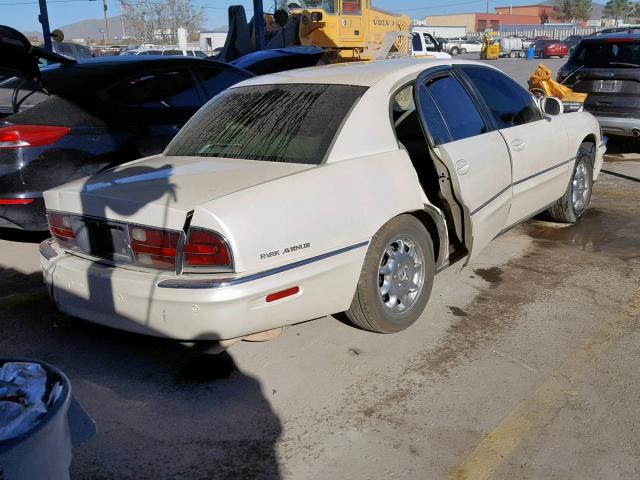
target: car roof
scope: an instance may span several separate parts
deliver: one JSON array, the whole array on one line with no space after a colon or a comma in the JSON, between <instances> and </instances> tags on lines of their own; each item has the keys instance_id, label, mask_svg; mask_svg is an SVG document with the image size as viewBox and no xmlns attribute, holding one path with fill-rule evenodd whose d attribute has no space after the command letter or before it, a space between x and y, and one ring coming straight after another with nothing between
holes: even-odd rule
<instances>
[{"instance_id":1,"label":"car roof","mask_svg":"<svg viewBox=\"0 0 640 480\"><path fill-rule=\"evenodd\" d=\"M487 65L483 63L466 60L440 59L430 58L424 59L405 58L335 64L291 70L257 77L243 82L231 88L239 86L297 83L320 84L333 84L350 85L370 87L383 80L392 81L399 81L407 77L433 67L457 64Z\"/></svg>"},{"instance_id":2,"label":"car roof","mask_svg":"<svg viewBox=\"0 0 640 480\"><path fill-rule=\"evenodd\" d=\"M583 41L598 41L608 39L629 39L640 40L640 32L631 30L627 31L620 31L608 33L597 33L584 38L583 37Z\"/></svg>"}]
</instances>

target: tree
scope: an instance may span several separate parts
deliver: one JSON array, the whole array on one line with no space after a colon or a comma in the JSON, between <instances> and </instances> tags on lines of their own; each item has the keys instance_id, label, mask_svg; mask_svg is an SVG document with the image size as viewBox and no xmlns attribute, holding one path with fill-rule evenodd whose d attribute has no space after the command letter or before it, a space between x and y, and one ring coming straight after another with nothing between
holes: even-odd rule
<instances>
[{"instance_id":1,"label":"tree","mask_svg":"<svg viewBox=\"0 0 640 480\"><path fill-rule=\"evenodd\" d=\"M628 19L632 12L632 5L629 0L609 0L606 4L603 11L604 15L610 18L614 18L617 25L620 19Z\"/></svg>"},{"instance_id":2,"label":"tree","mask_svg":"<svg viewBox=\"0 0 640 480\"><path fill-rule=\"evenodd\" d=\"M126 22L131 30L131 34L144 42L154 42L159 40L163 43L177 43L177 29L182 27L186 29L190 39L200 29L205 20L204 9L194 5L192 0L121 0L122 10Z\"/></svg>"},{"instance_id":3,"label":"tree","mask_svg":"<svg viewBox=\"0 0 640 480\"><path fill-rule=\"evenodd\" d=\"M562 22L573 22L581 20L588 20L591 14L592 4L592 0L557 0L554 6L554 13Z\"/></svg>"}]
</instances>

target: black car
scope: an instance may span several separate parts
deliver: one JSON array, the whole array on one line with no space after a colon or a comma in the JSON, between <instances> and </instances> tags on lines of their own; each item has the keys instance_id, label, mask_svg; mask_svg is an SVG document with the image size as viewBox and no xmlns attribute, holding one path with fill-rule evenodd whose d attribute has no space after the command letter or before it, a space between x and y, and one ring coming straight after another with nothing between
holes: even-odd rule
<instances>
[{"instance_id":1,"label":"black car","mask_svg":"<svg viewBox=\"0 0 640 480\"><path fill-rule=\"evenodd\" d=\"M640 32L620 32L586 37L575 48L568 61L558 72L558 80L577 92L588 93L584 108L597 117L603 131L611 135L640 137Z\"/></svg>"},{"instance_id":2,"label":"black car","mask_svg":"<svg viewBox=\"0 0 640 480\"><path fill-rule=\"evenodd\" d=\"M313 46L294 46L288 47L258 51L247 54L229 63L235 66L251 72L257 75L263 75L286 70L309 67L326 64L328 61L324 49Z\"/></svg>"},{"instance_id":3,"label":"black car","mask_svg":"<svg viewBox=\"0 0 640 480\"><path fill-rule=\"evenodd\" d=\"M572 52L573 50L580 42L584 37L585 36L579 35L571 35L563 40L569 49L569 52Z\"/></svg>"},{"instance_id":4,"label":"black car","mask_svg":"<svg viewBox=\"0 0 640 480\"><path fill-rule=\"evenodd\" d=\"M70 61L37 69L37 60L25 38L19 40L26 43L23 49L8 41L13 33L0 29L0 227L47 230L42 192L56 186L138 158L160 153L183 125L204 103L228 87L255 75L226 63L191 57L163 56L132 57L124 56L97 58L78 62Z\"/></svg>"}]
</instances>

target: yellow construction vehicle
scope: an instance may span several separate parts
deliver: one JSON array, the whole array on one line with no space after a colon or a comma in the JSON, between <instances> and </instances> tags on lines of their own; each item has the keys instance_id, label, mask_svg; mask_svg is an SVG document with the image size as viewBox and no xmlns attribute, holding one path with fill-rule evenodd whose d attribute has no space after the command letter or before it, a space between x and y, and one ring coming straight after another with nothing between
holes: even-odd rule
<instances>
[{"instance_id":1,"label":"yellow construction vehicle","mask_svg":"<svg viewBox=\"0 0 640 480\"><path fill-rule=\"evenodd\" d=\"M326 50L332 62L385 58L390 53L408 54L411 22L408 16L388 12L371 7L371 0L291 0L284 5L292 17L299 16L299 40L302 45L321 47Z\"/></svg>"},{"instance_id":2,"label":"yellow construction vehicle","mask_svg":"<svg viewBox=\"0 0 640 480\"><path fill-rule=\"evenodd\" d=\"M483 36L482 41L481 54L480 58L484 60L488 60L497 59L500 57L500 52L499 33L491 31L486 31Z\"/></svg>"}]
</instances>

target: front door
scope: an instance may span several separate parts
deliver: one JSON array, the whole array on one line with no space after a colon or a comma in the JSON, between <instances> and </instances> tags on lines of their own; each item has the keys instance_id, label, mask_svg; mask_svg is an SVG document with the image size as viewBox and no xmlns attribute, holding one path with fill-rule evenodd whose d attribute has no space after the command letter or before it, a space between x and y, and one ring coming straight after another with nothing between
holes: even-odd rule
<instances>
[{"instance_id":1,"label":"front door","mask_svg":"<svg viewBox=\"0 0 640 480\"><path fill-rule=\"evenodd\" d=\"M340 39L345 42L355 42L362 41L364 37L362 11L362 4L364 0L342 0L341 5L340 20L341 18L340 29Z\"/></svg>"},{"instance_id":2,"label":"front door","mask_svg":"<svg viewBox=\"0 0 640 480\"><path fill-rule=\"evenodd\" d=\"M560 118L549 117L542 114L531 94L506 75L487 67L466 65L459 67L477 90L481 99L486 103L487 109L491 111L496 126L505 140L511 156L513 173L513 196L511 210L508 217L507 226L512 225L535 214L563 195L567 187L573 164L571 158L573 154L568 151L568 137Z\"/></svg>"},{"instance_id":3,"label":"front door","mask_svg":"<svg viewBox=\"0 0 640 480\"><path fill-rule=\"evenodd\" d=\"M490 131L490 123L486 115L454 72L449 69L441 69L436 73L426 72L418 78L414 90L422 124L432 146L443 192L454 213L458 205L462 213L463 240L469 252L469 259L475 258L491 240L505 228L511 202L511 166L508 149L499 131ZM453 190L447 193L449 181Z\"/></svg>"}]
</instances>

